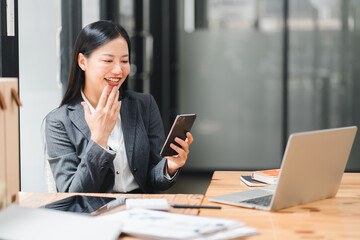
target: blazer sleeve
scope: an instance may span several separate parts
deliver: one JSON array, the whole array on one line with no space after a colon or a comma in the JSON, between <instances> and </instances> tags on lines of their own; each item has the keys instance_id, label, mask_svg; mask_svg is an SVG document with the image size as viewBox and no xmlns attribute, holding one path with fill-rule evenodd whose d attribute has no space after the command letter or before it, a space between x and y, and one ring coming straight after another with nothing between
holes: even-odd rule
<instances>
[{"instance_id":1,"label":"blazer sleeve","mask_svg":"<svg viewBox=\"0 0 360 240\"><path fill-rule=\"evenodd\" d=\"M70 120L53 113L50 113L46 118L45 132L46 138L47 157L54 176L58 191L63 192L100 192L109 169L113 162L115 155L107 151L91 140L88 140L84 137L81 142L76 142L74 135L83 134L72 125Z\"/></svg>"},{"instance_id":2,"label":"blazer sleeve","mask_svg":"<svg viewBox=\"0 0 360 240\"><path fill-rule=\"evenodd\" d=\"M179 170L171 179L166 178L165 173L165 169L167 166L167 159L160 157L160 152L165 140L164 130L159 109L154 99L150 94L150 109L148 133L148 137L150 145L150 174L148 175L150 183L155 190L163 191L171 187L175 182L177 178Z\"/></svg>"}]
</instances>

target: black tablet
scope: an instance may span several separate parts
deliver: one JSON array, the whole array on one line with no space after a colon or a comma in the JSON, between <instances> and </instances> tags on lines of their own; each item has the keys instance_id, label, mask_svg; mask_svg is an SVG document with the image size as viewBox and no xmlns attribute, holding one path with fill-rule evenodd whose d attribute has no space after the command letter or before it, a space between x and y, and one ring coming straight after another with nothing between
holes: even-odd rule
<instances>
[{"instance_id":1,"label":"black tablet","mask_svg":"<svg viewBox=\"0 0 360 240\"><path fill-rule=\"evenodd\" d=\"M115 198L109 197L98 197L92 196L78 195L74 195L58 201L43 206L43 208L45 208L57 210L70 212L85 213L89 213L93 212L97 210L106 204L113 200L115 200Z\"/></svg>"}]
</instances>

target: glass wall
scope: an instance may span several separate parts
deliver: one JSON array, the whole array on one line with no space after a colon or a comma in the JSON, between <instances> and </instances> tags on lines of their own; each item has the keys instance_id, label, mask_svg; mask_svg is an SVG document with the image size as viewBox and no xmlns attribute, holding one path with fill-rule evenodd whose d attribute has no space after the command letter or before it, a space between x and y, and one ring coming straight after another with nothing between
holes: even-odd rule
<instances>
[{"instance_id":1,"label":"glass wall","mask_svg":"<svg viewBox=\"0 0 360 240\"><path fill-rule=\"evenodd\" d=\"M359 37L360 31L360 2L355 0L337 1L332 0L316 1L290 0L289 23L289 86L289 133L294 132L354 125L360 126L360 114L359 107L360 97L358 93L360 89L359 79L360 75L359 54L360 41ZM357 137L346 170L360 170L360 154L359 137Z\"/></svg>"},{"instance_id":2,"label":"glass wall","mask_svg":"<svg viewBox=\"0 0 360 240\"><path fill-rule=\"evenodd\" d=\"M186 0L179 2L179 18L178 22L179 48L179 76L178 80L179 98L179 112L184 113L196 113L198 117L192 131L195 141L191 148L191 156L185 168L192 170L237 169L253 169L276 168L280 167L282 152L282 18L282 0L255 1L251 0L230 0L224 1L216 0L200 1Z\"/></svg>"},{"instance_id":3,"label":"glass wall","mask_svg":"<svg viewBox=\"0 0 360 240\"><path fill-rule=\"evenodd\" d=\"M192 131L196 140L193 146L187 168L195 170L232 169L261 169L279 167L283 152L282 132L289 133L354 125L360 126L360 95L356 93L360 92L360 56L359 51L360 41L360 2L355 0L289 0L288 25L289 29L288 68L287 89L283 89L283 77L282 72L286 66L283 62L284 46L283 38L284 30L284 8L282 0L186 0L179 3L178 33L179 37L179 112L194 112L198 114L198 119ZM360 140L357 136L347 167L347 171L360 171ZM282 108L284 101L288 107L285 112ZM282 118L287 119L287 128ZM285 90L287 98L282 98Z\"/></svg>"}]
</instances>

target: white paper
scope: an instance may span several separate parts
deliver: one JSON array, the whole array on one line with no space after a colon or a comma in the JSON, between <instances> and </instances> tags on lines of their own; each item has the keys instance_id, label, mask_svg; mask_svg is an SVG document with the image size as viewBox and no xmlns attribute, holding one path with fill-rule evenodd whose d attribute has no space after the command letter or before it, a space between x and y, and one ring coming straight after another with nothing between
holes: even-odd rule
<instances>
[{"instance_id":1,"label":"white paper","mask_svg":"<svg viewBox=\"0 0 360 240\"><path fill-rule=\"evenodd\" d=\"M168 200L165 198L129 198L131 199L126 199L126 209L139 208L147 209L160 210L168 210L170 209L170 205L168 204Z\"/></svg>"},{"instance_id":2,"label":"white paper","mask_svg":"<svg viewBox=\"0 0 360 240\"><path fill-rule=\"evenodd\" d=\"M91 216L82 214L63 212L55 210L39 208L27 208L16 205L12 205L0 212L0 239L9 239L18 240L29 239L46 240L50 239L54 240L85 239L90 240L95 239L110 240L118 239L123 225L121 221L116 220L116 221L101 219Z\"/></svg>"},{"instance_id":3,"label":"white paper","mask_svg":"<svg viewBox=\"0 0 360 240\"><path fill-rule=\"evenodd\" d=\"M255 228L244 226L243 227L239 227L232 229L227 230L219 232L209 236L205 236L195 239L198 240L209 240L232 239L237 238L244 237L256 234L258 233L257 229Z\"/></svg>"},{"instance_id":4,"label":"white paper","mask_svg":"<svg viewBox=\"0 0 360 240\"><path fill-rule=\"evenodd\" d=\"M180 214L158 211L143 209L131 209L103 216L99 216L99 218L110 220L117 220L121 219L124 223L123 233L139 237L148 237L164 239L192 239L207 235L208 236L217 232L244 226L244 223L234 220L220 218L204 217L192 215Z\"/></svg>"}]
</instances>

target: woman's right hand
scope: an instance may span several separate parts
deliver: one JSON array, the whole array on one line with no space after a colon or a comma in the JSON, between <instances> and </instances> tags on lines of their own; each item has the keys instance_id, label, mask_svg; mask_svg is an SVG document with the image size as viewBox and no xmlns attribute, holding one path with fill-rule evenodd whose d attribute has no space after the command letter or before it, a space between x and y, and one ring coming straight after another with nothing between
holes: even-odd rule
<instances>
[{"instance_id":1,"label":"woman's right hand","mask_svg":"<svg viewBox=\"0 0 360 240\"><path fill-rule=\"evenodd\" d=\"M105 148L107 148L108 139L116 123L120 110L121 106L121 102L118 101L119 95L118 87L111 87L107 85L104 89L94 112L92 114L89 106L86 102L82 102L83 108L84 106L85 119L90 129L91 135L91 139L98 144Z\"/></svg>"}]
</instances>

